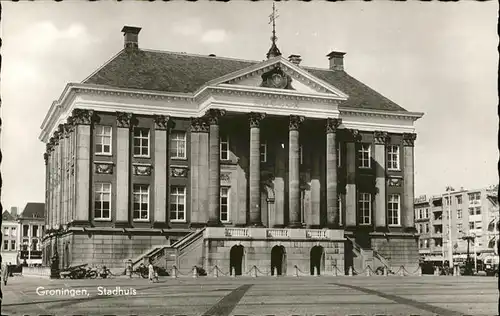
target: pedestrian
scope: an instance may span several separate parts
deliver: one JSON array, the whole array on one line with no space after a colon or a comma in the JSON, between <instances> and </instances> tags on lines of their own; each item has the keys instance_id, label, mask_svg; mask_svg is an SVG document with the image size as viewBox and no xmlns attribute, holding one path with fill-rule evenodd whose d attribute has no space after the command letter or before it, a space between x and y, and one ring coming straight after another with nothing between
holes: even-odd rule
<instances>
[{"instance_id":1,"label":"pedestrian","mask_svg":"<svg viewBox=\"0 0 500 316\"><path fill-rule=\"evenodd\" d=\"M155 275L154 267L151 261L149 262L148 271L149 281L154 283Z\"/></svg>"},{"instance_id":2,"label":"pedestrian","mask_svg":"<svg viewBox=\"0 0 500 316\"><path fill-rule=\"evenodd\" d=\"M5 286L6 284L7 286L8 275L9 277L8 269L8 265L4 263L1 267L1 278Z\"/></svg>"}]
</instances>

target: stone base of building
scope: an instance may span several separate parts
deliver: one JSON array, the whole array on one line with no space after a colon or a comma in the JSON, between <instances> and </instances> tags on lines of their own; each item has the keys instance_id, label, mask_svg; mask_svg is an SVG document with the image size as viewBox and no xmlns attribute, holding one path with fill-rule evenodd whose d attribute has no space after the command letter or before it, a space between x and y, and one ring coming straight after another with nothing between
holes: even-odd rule
<instances>
[{"instance_id":1,"label":"stone base of building","mask_svg":"<svg viewBox=\"0 0 500 316\"><path fill-rule=\"evenodd\" d=\"M57 252L61 268L83 264L99 267L104 265L109 268L124 268L127 260L139 257L153 247L169 245L172 240L178 240L191 232L187 229L181 230L142 229L94 228L77 229L71 228L66 231L57 235L53 234L45 236L43 243L44 250L43 263L46 266L50 265L50 258Z\"/></svg>"}]
</instances>

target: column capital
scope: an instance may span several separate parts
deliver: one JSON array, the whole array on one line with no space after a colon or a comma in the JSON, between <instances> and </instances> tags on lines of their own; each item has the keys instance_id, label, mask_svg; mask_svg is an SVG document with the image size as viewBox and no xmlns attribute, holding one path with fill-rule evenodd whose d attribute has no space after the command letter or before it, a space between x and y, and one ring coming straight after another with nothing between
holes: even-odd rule
<instances>
[{"instance_id":1,"label":"column capital","mask_svg":"<svg viewBox=\"0 0 500 316\"><path fill-rule=\"evenodd\" d=\"M260 126L260 122L265 118L266 114L264 113L254 112L250 112L248 115L249 120L250 128L257 128Z\"/></svg>"},{"instance_id":2,"label":"column capital","mask_svg":"<svg viewBox=\"0 0 500 316\"><path fill-rule=\"evenodd\" d=\"M331 118L327 118L326 125L326 133L335 133L342 122L342 119Z\"/></svg>"},{"instance_id":3,"label":"column capital","mask_svg":"<svg viewBox=\"0 0 500 316\"><path fill-rule=\"evenodd\" d=\"M81 109L74 109L72 112L72 118L71 120L72 124L79 125L91 125L95 120L95 113L93 110Z\"/></svg>"},{"instance_id":4,"label":"column capital","mask_svg":"<svg viewBox=\"0 0 500 316\"><path fill-rule=\"evenodd\" d=\"M210 109L206 111L205 116L207 117L209 125L218 125L219 118L225 115L226 113L226 111L221 109Z\"/></svg>"},{"instance_id":5,"label":"column capital","mask_svg":"<svg viewBox=\"0 0 500 316\"><path fill-rule=\"evenodd\" d=\"M289 130L298 130L300 126L305 119L305 117L304 116L290 115L289 124Z\"/></svg>"},{"instance_id":6,"label":"column capital","mask_svg":"<svg viewBox=\"0 0 500 316\"><path fill-rule=\"evenodd\" d=\"M195 117L191 117L191 124L190 128L191 132L203 132L205 133L209 131L209 127L206 121L206 119L202 118Z\"/></svg>"},{"instance_id":7,"label":"column capital","mask_svg":"<svg viewBox=\"0 0 500 316\"><path fill-rule=\"evenodd\" d=\"M53 142L53 146L57 146L59 144L60 136L61 132L60 134L59 130L56 130L54 133L53 137L51 139L52 144Z\"/></svg>"},{"instance_id":8,"label":"column capital","mask_svg":"<svg viewBox=\"0 0 500 316\"><path fill-rule=\"evenodd\" d=\"M389 143L390 139L390 137L386 131L375 131L374 134L374 140L375 144L384 145Z\"/></svg>"},{"instance_id":9,"label":"column capital","mask_svg":"<svg viewBox=\"0 0 500 316\"><path fill-rule=\"evenodd\" d=\"M408 147L412 147L414 146L414 142L416 139L416 133L404 133L403 136L403 145Z\"/></svg>"},{"instance_id":10,"label":"column capital","mask_svg":"<svg viewBox=\"0 0 500 316\"><path fill-rule=\"evenodd\" d=\"M49 164L48 163L49 155L47 152L43 154L45 165Z\"/></svg>"},{"instance_id":11,"label":"column capital","mask_svg":"<svg viewBox=\"0 0 500 316\"><path fill-rule=\"evenodd\" d=\"M349 129L348 128L347 133L348 138L347 136L348 141L353 142L357 142L361 140L361 135L359 131L360 130L354 129Z\"/></svg>"},{"instance_id":12,"label":"column capital","mask_svg":"<svg viewBox=\"0 0 500 316\"><path fill-rule=\"evenodd\" d=\"M135 125L136 121L134 118L134 117L133 113L121 112L116 112L117 126L119 128L129 128Z\"/></svg>"},{"instance_id":13,"label":"column capital","mask_svg":"<svg viewBox=\"0 0 500 316\"><path fill-rule=\"evenodd\" d=\"M173 127L173 122L167 114L167 116L163 115L154 115L154 119L155 127L156 130L168 130L168 129Z\"/></svg>"}]
</instances>

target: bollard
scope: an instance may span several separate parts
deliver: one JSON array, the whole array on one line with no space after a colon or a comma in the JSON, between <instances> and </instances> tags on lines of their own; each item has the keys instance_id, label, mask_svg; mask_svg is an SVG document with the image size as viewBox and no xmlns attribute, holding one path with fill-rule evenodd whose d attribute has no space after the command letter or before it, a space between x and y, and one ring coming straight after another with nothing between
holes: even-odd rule
<instances>
[{"instance_id":1,"label":"bollard","mask_svg":"<svg viewBox=\"0 0 500 316\"><path fill-rule=\"evenodd\" d=\"M197 278L198 276L198 271L196 266L194 266L193 269L193 278Z\"/></svg>"},{"instance_id":2,"label":"bollard","mask_svg":"<svg viewBox=\"0 0 500 316\"><path fill-rule=\"evenodd\" d=\"M216 278L218 278L218 267L216 266L214 266L213 276Z\"/></svg>"},{"instance_id":3,"label":"bollard","mask_svg":"<svg viewBox=\"0 0 500 316\"><path fill-rule=\"evenodd\" d=\"M298 277L299 277L299 273L298 268L299 267L295 266L295 276Z\"/></svg>"},{"instance_id":4,"label":"bollard","mask_svg":"<svg viewBox=\"0 0 500 316\"><path fill-rule=\"evenodd\" d=\"M388 270L387 266L384 266L383 269L383 275L386 276L388 275Z\"/></svg>"},{"instance_id":5,"label":"bollard","mask_svg":"<svg viewBox=\"0 0 500 316\"><path fill-rule=\"evenodd\" d=\"M404 268L402 265L399 270L398 276L399 275L400 276L404 276Z\"/></svg>"},{"instance_id":6,"label":"bollard","mask_svg":"<svg viewBox=\"0 0 500 316\"><path fill-rule=\"evenodd\" d=\"M231 275L232 277L236 277L235 268L236 267L231 267Z\"/></svg>"},{"instance_id":7,"label":"bollard","mask_svg":"<svg viewBox=\"0 0 500 316\"><path fill-rule=\"evenodd\" d=\"M257 277L257 267L255 266L253 266L253 277Z\"/></svg>"},{"instance_id":8,"label":"bollard","mask_svg":"<svg viewBox=\"0 0 500 316\"><path fill-rule=\"evenodd\" d=\"M175 265L174 265L172 269L172 276L173 278L177 278L177 269Z\"/></svg>"},{"instance_id":9,"label":"bollard","mask_svg":"<svg viewBox=\"0 0 500 316\"><path fill-rule=\"evenodd\" d=\"M274 267L274 276L277 277L278 277L278 271L277 267Z\"/></svg>"},{"instance_id":10,"label":"bollard","mask_svg":"<svg viewBox=\"0 0 500 316\"><path fill-rule=\"evenodd\" d=\"M126 263L126 269L127 275L130 277L128 278L132 278L132 260L130 259L128 259Z\"/></svg>"},{"instance_id":11,"label":"bollard","mask_svg":"<svg viewBox=\"0 0 500 316\"><path fill-rule=\"evenodd\" d=\"M366 276L371 276L371 267L368 265L366 269Z\"/></svg>"},{"instance_id":12,"label":"bollard","mask_svg":"<svg viewBox=\"0 0 500 316\"><path fill-rule=\"evenodd\" d=\"M351 265L348 270L348 276L353 276L353 269Z\"/></svg>"},{"instance_id":13,"label":"bollard","mask_svg":"<svg viewBox=\"0 0 500 316\"><path fill-rule=\"evenodd\" d=\"M434 270L434 276L438 276L439 275L438 271L438 267L435 267Z\"/></svg>"},{"instance_id":14,"label":"bollard","mask_svg":"<svg viewBox=\"0 0 500 316\"><path fill-rule=\"evenodd\" d=\"M417 270L417 274L418 276L422 276L422 268L419 266Z\"/></svg>"}]
</instances>

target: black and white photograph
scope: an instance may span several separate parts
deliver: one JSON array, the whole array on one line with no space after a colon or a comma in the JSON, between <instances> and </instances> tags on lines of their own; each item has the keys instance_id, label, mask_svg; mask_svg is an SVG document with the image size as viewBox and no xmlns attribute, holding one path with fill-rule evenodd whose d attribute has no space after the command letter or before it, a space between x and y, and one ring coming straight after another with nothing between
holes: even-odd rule
<instances>
[{"instance_id":1,"label":"black and white photograph","mask_svg":"<svg viewBox=\"0 0 500 316\"><path fill-rule=\"evenodd\" d=\"M1 315L292 316L491 316L499 315L499 186L498 1L425 2L421 1L268 1L155 1L26 1L1 3L1 242Z\"/></svg>"}]
</instances>

